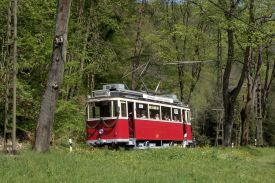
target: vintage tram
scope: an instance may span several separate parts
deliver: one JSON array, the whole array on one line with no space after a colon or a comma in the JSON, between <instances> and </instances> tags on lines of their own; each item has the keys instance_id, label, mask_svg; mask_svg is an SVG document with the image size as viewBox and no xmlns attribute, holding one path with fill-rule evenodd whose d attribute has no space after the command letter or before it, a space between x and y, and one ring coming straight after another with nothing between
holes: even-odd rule
<instances>
[{"instance_id":1,"label":"vintage tram","mask_svg":"<svg viewBox=\"0 0 275 183\"><path fill-rule=\"evenodd\" d=\"M86 113L87 115L86 123L87 143L94 146L105 145L123 145L127 147L143 148L146 147L165 147L173 145L188 145L192 144L191 117L190 109L172 96L161 96L151 95L147 93L139 92L126 89L124 84L111 84L107 85L104 85L102 90L96 90L88 98Z\"/></svg>"}]
</instances>

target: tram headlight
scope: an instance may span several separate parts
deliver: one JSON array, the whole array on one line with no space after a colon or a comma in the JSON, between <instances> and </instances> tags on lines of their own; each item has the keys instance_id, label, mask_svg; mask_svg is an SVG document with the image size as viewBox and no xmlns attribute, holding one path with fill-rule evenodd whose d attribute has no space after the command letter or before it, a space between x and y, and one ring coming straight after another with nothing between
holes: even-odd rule
<instances>
[{"instance_id":1,"label":"tram headlight","mask_svg":"<svg viewBox=\"0 0 275 183\"><path fill-rule=\"evenodd\" d=\"M98 132L101 136L104 132L104 129L101 128L101 130L100 128Z\"/></svg>"}]
</instances>

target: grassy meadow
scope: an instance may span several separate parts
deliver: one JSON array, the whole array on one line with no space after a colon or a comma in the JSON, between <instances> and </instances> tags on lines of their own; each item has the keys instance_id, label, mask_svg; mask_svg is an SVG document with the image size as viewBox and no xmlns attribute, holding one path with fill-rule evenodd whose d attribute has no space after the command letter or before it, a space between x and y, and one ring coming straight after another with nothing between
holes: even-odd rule
<instances>
[{"instance_id":1,"label":"grassy meadow","mask_svg":"<svg viewBox=\"0 0 275 183\"><path fill-rule=\"evenodd\" d=\"M68 149L64 147L53 147L49 153L41 154L34 153L28 147L21 151L15 156L0 154L0 182L99 182L124 183L139 182L143 183L150 182L164 183L187 182L260 182L275 182L275 148L256 148L252 147L248 148L189 148L185 149L179 148L155 149L141 150L129 150L131 151L121 150L96 149L85 147L77 147L70 153Z\"/></svg>"}]
</instances>

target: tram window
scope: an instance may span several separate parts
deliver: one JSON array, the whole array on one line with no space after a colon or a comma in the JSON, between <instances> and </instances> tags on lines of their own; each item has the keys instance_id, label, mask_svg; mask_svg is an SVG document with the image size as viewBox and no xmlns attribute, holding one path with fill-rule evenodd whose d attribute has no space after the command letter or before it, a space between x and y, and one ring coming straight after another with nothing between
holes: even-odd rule
<instances>
[{"instance_id":1,"label":"tram window","mask_svg":"<svg viewBox=\"0 0 275 183\"><path fill-rule=\"evenodd\" d=\"M120 101L121 103L121 116L123 117L127 117L126 106L126 101Z\"/></svg>"},{"instance_id":2,"label":"tram window","mask_svg":"<svg viewBox=\"0 0 275 183\"><path fill-rule=\"evenodd\" d=\"M111 117L112 113L111 115L111 101L102 101L98 102L91 102L89 108L89 118L93 118L106 117Z\"/></svg>"},{"instance_id":3,"label":"tram window","mask_svg":"<svg viewBox=\"0 0 275 183\"><path fill-rule=\"evenodd\" d=\"M187 122L190 123L191 121L191 115L190 111L187 111L186 115L187 113Z\"/></svg>"},{"instance_id":4,"label":"tram window","mask_svg":"<svg viewBox=\"0 0 275 183\"><path fill-rule=\"evenodd\" d=\"M148 118L148 105L146 104L140 103L136 103L136 110L137 118Z\"/></svg>"},{"instance_id":5,"label":"tram window","mask_svg":"<svg viewBox=\"0 0 275 183\"><path fill-rule=\"evenodd\" d=\"M185 117L186 111L184 110L182 110L182 114L183 122L186 123L186 115Z\"/></svg>"},{"instance_id":6,"label":"tram window","mask_svg":"<svg viewBox=\"0 0 275 183\"><path fill-rule=\"evenodd\" d=\"M117 117L119 115L119 111L118 102L117 101L113 101L113 117Z\"/></svg>"},{"instance_id":7,"label":"tram window","mask_svg":"<svg viewBox=\"0 0 275 183\"><path fill-rule=\"evenodd\" d=\"M96 102L93 102L89 103L89 118L99 118L100 116L100 108L94 103Z\"/></svg>"},{"instance_id":8,"label":"tram window","mask_svg":"<svg viewBox=\"0 0 275 183\"><path fill-rule=\"evenodd\" d=\"M172 112L173 120L173 121L177 121L177 122L181 121L181 110L177 108L173 108Z\"/></svg>"},{"instance_id":9,"label":"tram window","mask_svg":"<svg viewBox=\"0 0 275 183\"><path fill-rule=\"evenodd\" d=\"M111 101L101 101L103 102L99 102L100 110L100 117L111 117Z\"/></svg>"},{"instance_id":10,"label":"tram window","mask_svg":"<svg viewBox=\"0 0 275 183\"><path fill-rule=\"evenodd\" d=\"M169 107L161 107L162 119L163 120L165 120L170 121L171 119L171 108Z\"/></svg>"},{"instance_id":11,"label":"tram window","mask_svg":"<svg viewBox=\"0 0 275 183\"><path fill-rule=\"evenodd\" d=\"M95 118L96 115L95 110L96 112L95 108L95 104L93 103L89 103L88 110L88 118Z\"/></svg>"},{"instance_id":12,"label":"tram window","mask_svg":"<svg viewBox=\"0 0 275 183\"><path fill-rule=\"evenodd\" d=\"M150 118L153 119L160 119L160 106L154 105L149 105L149 110Z\"/></svg>"}]
</instances>

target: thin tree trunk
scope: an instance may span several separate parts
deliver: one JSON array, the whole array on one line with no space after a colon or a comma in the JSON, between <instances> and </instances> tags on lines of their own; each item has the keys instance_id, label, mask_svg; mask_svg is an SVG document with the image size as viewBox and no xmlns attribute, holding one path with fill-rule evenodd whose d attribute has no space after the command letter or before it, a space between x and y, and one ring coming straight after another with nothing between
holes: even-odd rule
<instances>
[{"instance_id":1,"label":"thin tree trunk","mask_svg":"<svg viewBox=\"0 0 275 183\"><path fill-rule=\"evenodd\" d=\"M249 128L251 119L251 115L253 104L253 96L254 96L253 92L254 90L253 79L251 75L252 50L251 46L247 46L245 52L244 58L246 59L249 64L247 76L247 95L246 99L245 106L241 111L241 140L240 145L243 146L247 146L248 144L249 132Z\"/></svg>"},{"instance_id":2,"label":"thin tree trunk","mask_svg":"<svg viewBox=\"0 0 275 183\"><path fill-rule=\"evenodd\" d=\"M261 96L258 96L261 94L261 90L260 86L261 88L260 80L258 84L257 82L258 87L257 88L257 96L256 101L257 99L256 106L257 104L256 111L257 109L256 114L256 133L257 147L262 147L263 145L263 127L262 129L263 122L262 107Z\"/></svg>"},{"instance_id":3,"label":"thin tree trunk","mask_svg":"<svg viewBox=\"0 0 275 183\"><path fill-rule=\"evenodd\" d=\"M240 145L242 146L246 146L248 145L249 133L249 129L251 117L250 117L252 110L253 104L252 106L253 94L253 90L252 79L250 75L248 73L247 80L247 94L245 106L241 111L241 130L242 128L241 135L241 141Z\"/></svg>"},{"instance_id":4,"label":"thin tree trunk","mask_svg":"<svg viewBox=\"0 0 275 183\"><path fill-rule=\"evenodd\" d=\"M139 16L137 24L136 38L135 41L134 56L132 62L132 76L131 80L132 84L131 88L132 90L136 90L138 83L138 78L136 70L139 67L140 63L140 57L142 46L141 36L142 18L143 17L145 1L143 0L141 6L140 4L139 12Z\"/></svg>"},{"instance_id":5,"label":"thin tree trunk","mask_svg":"<svg viewBox=\"0 0 275 183\"><path fill-rule=\"evenodd\" d=\"M81 23L83 19L83 15L85 2L87 0L79 0L78 3L79 3L78 6L79 4L78 15L77 22L80 23Z\"/></svg>"},{"instance_id":6,"label":"thin tree trunk","mask_svg":"<svg viewBox=\"0 0 275 183\"><path fill-rule=\"evenodd\" d=\"M255 110L256 118L256 132L257 146L263 146L263 140L262 121L263 117L262 112L262 103L261 98L262 100L261 93L261 89L260 72L263 61L262 60L262 53L263 51L262 46L259 46L258 53L258 62L256 68L256 72L254 82L254 87L255 87L253 91L254 93L254 100L256 104L256 108L255 106L256 112Z\"/></svg>"},{"instance_id":7,"label":"thin tree trunk","mask_svg":"<svg viewBox=\"0 0 275 183\"><path fill-rule=\"evenodd\" d=\"M67 34L68 30L68 25L70 10L71 0L59 0L57 7L57 13L55 34L53 46L52 63L51 68L48 75L47 88L46 86L45 92L42 99L41 108L38 121L36 132L35 147L34 146L35 151L40 152L45 152L49 150L51 133L53 125L54 114L56 106L56 102L58 97L59 90L63 81L64 63L66 59Z\"/></svg>"},{"instance_id":8,"label":"thin tree trunk","mask_svg":"<svg viewBox=\"0 0 275 183\"><path fill-rule=\"evenodd\" d=\"M17 69L17 14L17 0L10 0L9 2L7 22L7 32L6 47L5 52L3 49L3 54L6 54L3 58L5 62L4 65L4 77L3 79L5 83L5 99L4 120L4 149L8 151L7 143L9 134L11 134L11 139L12 153L15 154L16 152L16 95L16 91Z\"/></svg>"},{"instance_id":9,"label":"thin tree trunk","mask_svg":"<svg viewBox=\"0 0 275 183\"><path fill-rule=\"evenodd\" d=\"M184 83L183 79L184 75L184 66L183 64L179 64L177 65L178 77L179 91L179 95L180 101L183 101L184 97L184 92L183 94L184 87ZM174 5L174 1L171 2L171 6L172 12L171 10L172 21L168 21L168 25L171 32L174 31L173 24L176 24L175 9ZM173 42L174 43L177 54L176 58L179 62L181 59L181 57L179 52L181 52L178 47L176 35L174 34L172 38ZM185 53L186 43L187 41L186 36L185 36L183 48L183 58L185 58ZM185 11L184 14L182 9L183 21L184 25L185 23ZM167 9L167 18L169 15L169 9ZM169 7L169 3L167 3L168 8ZM169 20L168 17L167 20Z\"/></svg>"},{"instance_id":10,"label":"thin tree trunk","mask_svg":"<svg viewBox=\"0 0 275 183\"><path fill-rule=\"evenodd\" d=\"M218 101L219 99L218 104L220 105L222 101L221 101L220 97L221 99L221 94L222 78L222 34L220 28L218 29L217 42L217 89Z\"/></svg>"},{"instance_id":11,"label":"thin tree trunk","mask_svg":"<svg viewBox=\"0 0 275 183\"><path fill-rule=\"evenodd\" d=\"M16 90L17 84L16 86L17 76L17 38L17 0L14 0L13 3L13 16L14 14L13 20L13 24L14 28L13 33L13 42L14 40L13 47L13 53L12 57L13 63L13 79L12 83L13 91L13 107L12 111L13 116L12 129L12 149L14 154L16 150L16 112Z\"/></svg>"},{"instance_id":12,"label":"thin tree trunk","mask_svg":"<svg viewBox=\"0 0 275 183\"><path fill-rule=\"evenodd\" d=\"M139 51L141 43L140 36L140 31L138 27L138 30L136 36L136 42L135 46L134 57L132 63L132 84L131 88L132 90L136 90L138 82L137 83L137 78L138 78L136 70L139 66L140 62L140 56L139 58L140 54L139 56L140 51ZM137 26L139 27L141 26Z\"/></svg>"},{"instance_id":13,"label":"thin tree trunk","mask_svg":"<svg viewBox=\"0 0 275 183\"><path fill-rule=\"evenodd\" d=\"M91 84L91 94L95 89L95 71L93 71L92 74L91 81L90 86Z\"/></svg>"},{"instance_id":14,"label":"thin tree trunk","mask_svg":"<svg viewBox=\"0 0 275 183\"><path fill-rule=\"evenodd\" d=\"M5 55L5 48L4 50L5 46L4 48L5 41L4 37L1 37L2 42L0 46L1 46L1 50L0 65L0 78L4 78L4 71ZM0 80L0 85L3 86L4 86L5 80ZM0 90L0 95L1 99L0 97L0 103L2 99L2 90Z\"/></svg>"},{"instance_id":15,"label":"thin tree trunk","mask_svg":"<svg viewBox=\"0 0 275 183\"><path fill-rule=\"evenodd\" d=\"M269 79L270 70L269 72L270 64L269 55L268 51L269 51L267 47L266 54L267 59L266 70L265 77L264 86L262 90L262 115L263 121L266 117L266 113L267 109L266 108L268 100L269 93L270 91L270 87L272 83L274 78L275 78L275 60L274 58L273 65L271 73L271 77Z\"/></svg>"},{"instance_id":16,"label":"thin tree trunk","mask_svg":"<svg viewBox=\"0 0 275 183\"><path fill-rule=\"evenodd\" d=\"M92 4L90 4L88 20L86 24L85 33L83 44L83 52L85 56L88 44L88 40L90 33L91 27L92 27L95 28L95 26L93 27L94 23L94 21L92 21L93 3L94 2L89 2ZM78 83L77 81L76 92L77 97L79 94L80 88L82 81L83 77L84 63L85 57L82 56L80 59L79 75L79 77L80 75ZM83 10L85 2L85 0L84 0L79 3L82 3L81 6L79 13L79 17L78 19L79 23L83 23L84 22L83 17Z\"/></svg>"},{"instance_id":17,"label":"thin tree trunk","mask_svg":"<svg viewBox=\"0 0 275 183\"><path fill-rule=\"evenodd\" d=\"M182 64L178 64L178 73L179 85L180 101L184 102L184 80L183 82L184 74L184 65ZM181 10L183 17L183 23L188 30L189 24L189 20L191 13L189 7L190 2L188 0L184 3L186 3L186 7L184 12L182 8ZM174 35L174 41L176 45L176 49L178 53L177 58L179 62L181 59L185 60L187 56L187 36L185 35L183 42L183 49L181 54L183 54L183 56L180 56L179 49L178 51L178 46L176 42L176 38ZM174 23L176 23L175 21L175 17L174 19Z\"/></svg>"},{"instance_id":18,"label":"thin tree trunk","mask_svg":"<svg viewBox=\"0 0 275 183\"><path fill-rule=\"evenodd\" d=\"M259 80L261 65L262 67L262 50L260 47L258 55L259 54L257 63L256 68L256 72L254 76L252 74L251 69L252 71L251 64L251 57L253 56L248 57L249 61L247 62L250 62L247 77L247 100L245 104L245 108L241 110L242 131L241 136L241 144L242 146L246 146L248 145L249 131L249 127L252 120L253 105L254 106L255 105L256 91ZM260 128L261 124L259 124L259 130L262 129Z\"/></svg>"},{"instance_id":19,"label":"thin tree trunk","mask_svg":"<svg viewBox=\"0 0 275 183\"><path fill-rule=\"evenodd\" d=\"M256 66L256 70L255 74L253 74L252 69L252 56L251 52L250 50L250 54L248 53L250 49L251 51L252 50L251 45L253 30L250 26L248 29L248 42L250 45L246 47L245 59L247 59L248 60L244 61L248 63L247 76L247 99L245 104L245 108L241 111L242 127L241 140L241 144L242 146L246 146L248 145L249 135L249 127L252 120L252 113L255 102L256 90L257 87L260 74L260 70L262 65L262 47L260 46L258 50L258 57ZM249 25L254 25L255 25L254 10L254 0L250 0L249 3L249 17L250 15L249 21Z\"/></svg>"},{"instance_id":20,"label":"thin tree trunk","mask_svg":"<svg viewBox=\"0 0 275 183\"><path fill-rule=\"evenodd\" d=\"M64 94L65 96L64 97L66 98L64 99L68 101L70 99L70 95L71 89L72 88L71 84L67 84L66 89L66 93ZM68 70L67 71L66 73L65 71L65 75L69 75L69 77L72 73L72 66L70 66ZM70 62L68 58L68 64Z\"/></svg>"},{"instance_id":21,"label":"thin tree trunk","mask_svg":"<svg viewBox=\"0 0 275 183\"><path fill-rule=\"evenodd\" d=\"M202 64L200 63L196 64L193 64L192 67L192 80L190 86L190 88L187 100L186 99L186 104L189 104L194 91L197 84L199 80L202 67ZM195 36L196 42L194 53L196 58L194 59L200 60L200 47L199 40L200 38L199 33L200 33L199 31L203 32L203 23L201 19L198 24L198 25L197 29L199 30Z\"/></svg>"},{"instance_id":22,"label":"thin tree trunk","mask_svg":"<svg viewBox=\"0 0 275 183\"><path fill-rule=\"evenodd\" d=\"M268 50L269 52L269 46L267 46L266 49L266 65L265 72L264 85L262 89L262 100L261 98L262 104L262 115L263 119L265 119L266 113L266 109L267 99L268 91L267 91L269 79L269 74L270 64L269 55ZM273 68L274 70L274 65Z\"/></svg>"}]
</instances>

